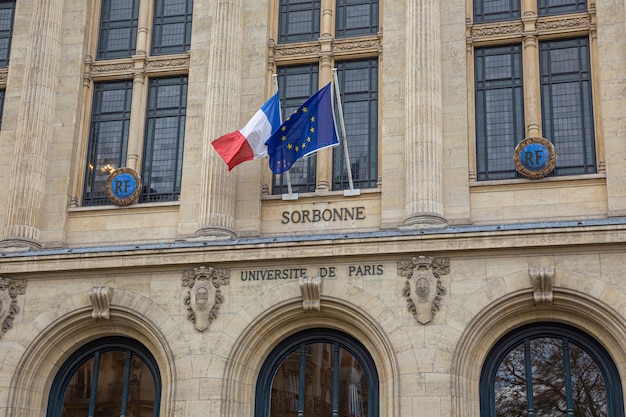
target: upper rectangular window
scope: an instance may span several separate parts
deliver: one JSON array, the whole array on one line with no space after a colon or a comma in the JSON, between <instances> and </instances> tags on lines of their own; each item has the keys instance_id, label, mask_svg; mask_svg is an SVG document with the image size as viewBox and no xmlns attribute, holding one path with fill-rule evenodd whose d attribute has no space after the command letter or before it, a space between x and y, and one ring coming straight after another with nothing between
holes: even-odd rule
<instances>
[{"instance_id":1,"label":"upper rectangular window","mask_svg":"<svg viewBox=\"0 0 626 417\"><path fill-rule=\"evenodd\" d=\"M280 0L279 23L278 37L279 43L283 43L307 41L317 40L320 35L320 0Z\"/></svg>"},{"instance_id":2,"label":"upper rectangular window","mask_svg":"<svg viewBox=\"0 0 626 417\"><path fill-rule=\"evenodd\" d=\"M0 2L0 67L7 67L9 63L10 49L13 34L14 18L16 2L15 0L4 0Z\"/></svg>"},{"instance_id":3,"label":"upper rectangular window","mask_svg":"<svg viewBox=\"0 0 626 417\"><path fill-rule=\"evenodd\" d=\"M378 14L379 6L378 1L374 0L337 0L336 11L337 15L336 20L335 36L338 38L342 37L357 36L378 33L379 18Z\"/></svg>"},{"instance_id":4,"label":"upper rectangular window","mask_svg":"<svg viewBox=\"0 0 626 417\"><path fill-rule=\"evenodd\" d=\"M103 0L101 4L100 24L97 53L97 59L108 59L130 57L135 53L139 10L139 0Z\"/></svg>"},{"instance_id":5,"label":"upper rectangular window","mask_svg":"<svg viewBox=\"0 0 626 417\"><path fill-rule=\"evenodd\" d=\"M157 55L186 52L190 48L191 42L191 34L192 14L193 0L155 0L151 53Z\"/></svg>"},{"instance_id":6,"label":"upper rectangular window","mask_svg":"<svg viewBox=\"0 0 626 417\"><path fill-rule=\"evenodd\" d=\"M587 0L538 0L538 16L561 14L570 13L583 12L587 10Z\"/></svg>"},{"instance_id":7,"label":"upper rectangular window","mask_svg":"<svg viewBox=\"0 0 626 417\"><path fill-rule=\"evenodd\" d=\"M474 23L478 23L507 20L518 19L521 17L520 0L474 0Z\"/></svg>"}]
</instances>

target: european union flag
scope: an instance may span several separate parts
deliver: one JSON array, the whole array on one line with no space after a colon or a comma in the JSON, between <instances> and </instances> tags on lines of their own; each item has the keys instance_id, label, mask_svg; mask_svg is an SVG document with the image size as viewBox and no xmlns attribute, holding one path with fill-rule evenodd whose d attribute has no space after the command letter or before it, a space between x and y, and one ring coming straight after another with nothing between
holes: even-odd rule
<instances>
[{"instance_id":1,"label":"european union flag","mask_svg":"<svg viewBox=\"0 0 626 417\"><path fill-rule=\"evenodd\" d=\"M335 146L339 143L335 122L331 96L331 82L308 99L275 131L265 143L268 147L269 167L276 175L286 172L300 158L308 155L326 147Z\"/></svg>"}]
</instances>

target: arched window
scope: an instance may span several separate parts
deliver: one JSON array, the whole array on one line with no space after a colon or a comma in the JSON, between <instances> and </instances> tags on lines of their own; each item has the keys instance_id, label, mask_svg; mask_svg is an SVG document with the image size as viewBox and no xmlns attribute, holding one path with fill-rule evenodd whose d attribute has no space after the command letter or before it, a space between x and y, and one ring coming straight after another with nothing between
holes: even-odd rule
<instances>
[{"instance_id":1,"label":"arched window","mask_svg":"<svg viewBox=\"0 0 626 417\"><path fill-rule=\"evenodd\" d=\"M341 332L324 329L313 329L296 334L288 338L276 347L262 368L257 382L256 393L255 417L284 417L288 416L309 417L377 417L379 413L378 398L378 376L372 358L360 342Z\"/></svg>"},{"instance_id":2,"label":"arched window","mask_svg":"<svg viewBox=\"0 0 626 417\"><path fill-rule=\"evenodd\" d=\"M93 341L77 350L62 366L55 378L52 387L48 404L47 417L125 416L148 417L157 417L159 413L159 402L161 390L160 375L154 358L146 348L138 342L124 337L110 337Z\"/></svg>"},{"instance_id":3,"label":"arched window","mask_svg":"<svg viewBox=\"0 0 626 417\"><path fill-rule=\"evenodd\" d=\"M588 335L569 326L546 323L540 323L525 326L515 330L497 342L489 354L483 367L480 384L481 394L481 417L540 416L588 417L624 417L624 412L621 382L616 366L604 348Z\"/></svg>"}]
</instances>

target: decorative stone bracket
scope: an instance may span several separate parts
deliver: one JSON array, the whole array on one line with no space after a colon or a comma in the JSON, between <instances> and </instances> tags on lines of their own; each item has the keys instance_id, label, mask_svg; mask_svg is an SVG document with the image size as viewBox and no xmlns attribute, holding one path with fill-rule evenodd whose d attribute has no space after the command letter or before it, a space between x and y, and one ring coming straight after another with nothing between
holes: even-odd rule
<instances>
[{"instance_id":1,"label":"decorative stone bracket","mask_svg":"<svg viewBox=\"0 0 626 417\"><path fill-rule=\"evenodd\" d=\"M113 289L107 286L102 287L92 287L89 292L89 298L92 304L93 309L92 314L92 318L97 321L110 319L110 303L113 293Z\"/></svg>"},{"instance_id":2,"label":"decorative stone bracket","mask_svg":"<svg viewBox=\"0 0 626 417\"><path fill-rule=\"evenodd\" d=\"M552 304L553 300L553 288L555 272L553 268L530 268L529 272L533 287L533 296L535 305Z\"/></svg>"},{"instance_id":3,"label":"decorative stone bracket","mask_svg":"<svg viewBox=\"0 0 626 417\"><path fill-rule=\"evenodd\" d=\"M17 303L17 296L25 294L26 288L26 280L13 280L6 278L0 278L0 322L1 326L0 331L0 337L13 327L13 322L16 315L21 311Z\"/></svg>"},{"instance_id":4,"label":"decorative stone bracket","mask_svg":"<svg viewBox=\"0 0 626 417\"><path fill-rule=\"evenodd\" d=\"M207 329L210 323L216 318L219 307L224 301L220 287L229 284L229 269L218 269L210 267L201 266L193 270L185 271L183 275L182 285L189 288L188 294L185 297L184 301L188 311L187 318L195 324L195 329L201 332Z\"/></svg>"},{"instance_id":5,"label":"decorative stone bracket","mask_svg":"<svg viewBox=\"0 0 626 417\"><path fill-rule=\"evenodd\" d=\"M399 274L407 278L402 293L407 299L408 310L412 313L417 321L422 324L426 324L432 320L435 314L439 309L441 298L446 292L446 288L441 283L440 276L449 273L449 258L436 258L420 256L411 260L398 261L398 268Z\"/></svg>"},{"instance_id":6,"label":"decorative stone bracket","mask_svg":"<svg viewBox=\"0 0 626 417\"><path fill-rule=\"evenodd\" d=\"M323 284L322 278L318 276L319 277L299 277L299 283L303 300L303 307L304 311L319 311L321 307L321 295Z\"/></svg>"}]
</instances>

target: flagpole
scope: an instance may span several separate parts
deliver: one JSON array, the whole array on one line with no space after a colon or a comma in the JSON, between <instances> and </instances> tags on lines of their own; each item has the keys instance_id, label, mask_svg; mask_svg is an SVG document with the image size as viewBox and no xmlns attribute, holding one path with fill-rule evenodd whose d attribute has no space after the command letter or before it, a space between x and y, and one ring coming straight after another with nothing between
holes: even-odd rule
<instances>
[{"instance_id":1,"label":"flagpole","mask_svg":"<svg viewBox=\"0 0 626 417\"><path fill-rule=\"evenodd\" d=\"M359 189L354 189L351 166L346 138L345 124L344 122L342 105L337 74L337 68L333 68L333 76L335 88L335 95L337 100L339 121L340 125L340 138L343 144L349 182L350 190L344 190L344 196L356 196L361 194Z\"/></svg>"},{"instance_id":2,"label":"flagpole","mask_svg":"<svg viewBox=\"0 0 626 417\"><path fill-rule=\"evenodd\" d=\"M289 169L285 173L284 172L287 183L288 191L287 195L283 194L282 200L296 200L298 199L298 195L292 193L292 188ZM279 92L278 83L278 76L277 74L273 74L274 85L275 87L275 92ZM280 122L282 125L283 120L282 119L282 112L279 112L280 118Z\"/></svg>"}]
</instances>

